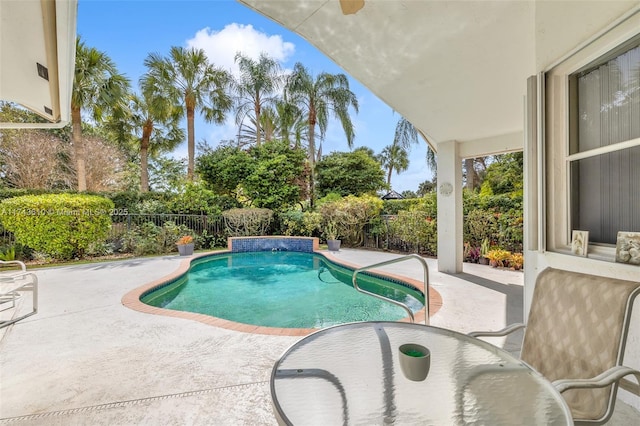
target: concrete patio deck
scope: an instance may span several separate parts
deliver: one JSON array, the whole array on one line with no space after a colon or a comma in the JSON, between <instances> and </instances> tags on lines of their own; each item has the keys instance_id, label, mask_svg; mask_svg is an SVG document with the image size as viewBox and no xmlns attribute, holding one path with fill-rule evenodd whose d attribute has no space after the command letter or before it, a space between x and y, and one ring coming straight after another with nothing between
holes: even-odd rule
<instances>
[{"instance_id":1,"label":"concrete patio deck","mask_svg":"<svg viewBox=\"0 0 640 426\"><path fill-rule=\"evenodd\" d=\"M130 290L171 273L184 260L176 255L36 270L40 284L40 308L37 314L0 331L0 424L25 425L274 425L269 388L269 378L274 361L299 337L251 334L224 329L189 320L142 313L123 307L121 297ZM432 317L431 324L464 332L479 329L496 329L508 323L522 321L522 273L465 263L463 274L449 275L436 272L436 260L427 259L430 268L431 284L442 296L444 306ZM350 263L367 265L389 259L399 255L370 251L343 249L334 256ZM421 280L422 268L416 260L387 266L383 270ZM618 404L616 419L609 424L639 424L640 415L626 404Z\"/></svg>"}]
</instances>

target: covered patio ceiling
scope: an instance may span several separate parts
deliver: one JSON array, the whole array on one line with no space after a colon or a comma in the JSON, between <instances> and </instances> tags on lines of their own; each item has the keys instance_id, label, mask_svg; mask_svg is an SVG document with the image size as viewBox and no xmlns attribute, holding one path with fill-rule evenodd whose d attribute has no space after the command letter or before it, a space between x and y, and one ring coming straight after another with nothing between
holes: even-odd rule
<instances>
[{"instance_id":1,"label":"covered patio ceiling","mask_svg":"<svg viewBox=\"0 0 640 426\"><path fill-rule=\"evenodd\" d=\"M462 157L522 149L523 105L527 77L535 73L534 2L513 1L343 0L238 0L242 3L301 35L418 128L434 149L441 142L454 140L459 142Z\"/></svg>"},{"instance_id":2,"label":"covered patio ceiling","mask_svg":"<svg viewBox=\"0 0 640 426\"><path fill-rule=\"evenodd\" d=\"M77 0L51 0L31 1L1 0L0 5L0 100L15 102L36 113L45 119L46 123L0 123L0 128L39 127L62 127L70 121L70 100L75 58Z\"/></svg>"}]
</instances>

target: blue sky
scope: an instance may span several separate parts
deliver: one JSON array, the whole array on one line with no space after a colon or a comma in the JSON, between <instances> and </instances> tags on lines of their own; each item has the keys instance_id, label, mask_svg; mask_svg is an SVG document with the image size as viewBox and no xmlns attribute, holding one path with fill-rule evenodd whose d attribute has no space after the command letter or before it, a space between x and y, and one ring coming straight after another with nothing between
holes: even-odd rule
<instances>
[{"instance_id":1,"label":"blue sky","mask_svg":"<svg viewBox=\"0 0 640 426\"><path fill-rule=\"evenodd\" d=\"M79 0L77 31L87 45L106 52L137 89L139 77L146 71L142 61L153 51L167 56L171 46L204 48L210 61L233 72L235 67L233 57L238 50L251 57L257 57L262 50L280 61L283 68L291 70L296 62L301 62L315 75L321 72L339 73L343 70L299 36L235 1L227 0L188 1L170 0L131 0L127 1ZM351 116L357 132L353 147L368 146L377 154L386 146L393 142L394 130L400 116L354 79L349 76L351 89L358 97L360 112ZM426 145L422 141L411 149L409 170L392 177L392 186L396 191L416 190L421 182L433 177L425 163ZM205 140L214 147L221 139L233 139L235 132L234 119L230 113L227 123L219 125L196 121L196 141ZM323 153L349 150L341 126L336 122L331 122L322 145ZM186 159L186 142L171 155Z\"/></svg>"}]
</instances>

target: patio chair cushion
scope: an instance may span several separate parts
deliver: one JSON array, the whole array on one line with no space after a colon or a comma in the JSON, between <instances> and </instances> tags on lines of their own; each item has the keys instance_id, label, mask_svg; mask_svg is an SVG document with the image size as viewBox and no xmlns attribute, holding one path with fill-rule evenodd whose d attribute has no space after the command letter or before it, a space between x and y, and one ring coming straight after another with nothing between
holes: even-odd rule
<instances>
[{"instance_id":1,"label":"patio chair cushion","mask_svg":"<svg viewBox=\"0 0 640 426\"><path fill-rule=\"evenodd\" d=\"M550 380L591 378L622 362L629 317L634 296L640 291L640 283L620 280L549 268L538 275L522 349L522 359ZM612 386L598 389L572 389L563 393L575 419L599 419L606 413L611 399Z\"/></svg>"}]
</instances>

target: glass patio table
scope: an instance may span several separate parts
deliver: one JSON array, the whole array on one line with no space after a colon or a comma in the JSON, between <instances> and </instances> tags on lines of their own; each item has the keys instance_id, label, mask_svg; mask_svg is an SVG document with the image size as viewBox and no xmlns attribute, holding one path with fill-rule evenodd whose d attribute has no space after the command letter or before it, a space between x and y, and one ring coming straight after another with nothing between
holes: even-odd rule
<instances>
[{"instance_id":1,"label":"glass patio table","mask_svg":"<svg viewBox=\"0 0 640 426\"><path fill-rule=\"evenodd\" d=\"M281 425L368 425L391 424L459 425L470 424L495 425L573 425L568 406L549 381L522 361L486 342L449 330L417 324L394 322L358 322L326 328L305 337L289 348L274 365L270 383L275 415ZM411 381L404 376L399 364L399 347L407 343L422 345L431 351L431 362L427 378L421 381Z\"/></svg>"}]
</instances>

